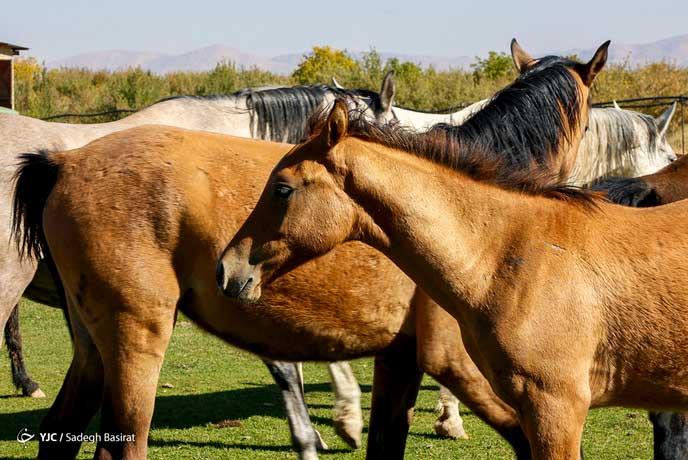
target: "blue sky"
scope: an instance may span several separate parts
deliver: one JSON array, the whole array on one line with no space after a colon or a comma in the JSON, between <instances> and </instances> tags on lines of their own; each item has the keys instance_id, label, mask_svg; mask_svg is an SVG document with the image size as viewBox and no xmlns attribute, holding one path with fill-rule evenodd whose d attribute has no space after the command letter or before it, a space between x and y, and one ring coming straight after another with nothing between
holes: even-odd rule
<instances>
[{"instance_id":1,"label":"blue sky","mask_svg":"<svg viewBox=\"0 0 688 460\"><path fill-rule=\"evenodd\" d=\"M373 47L380 51L448 56L483 55L490 50L507 51L509 40L515 35L527 49L537 52L593 47L607 39L624 43L644 43L688 32L688 1L645 0L556 2L551 0L530 0L499 2L481 1L407 1L383 2L371 0L309 1L243 0L239 1L123 0L104 2L96 0L31 0L4 5L0 21L0 41L15 42L32 48L32 55L46 61L83 52L107 49L147 50L178 53L213 44L229 45L244 51L268 56L307 51L312 45L326 44L351 50L366 50Z\"/></svg>"}]
</instances>

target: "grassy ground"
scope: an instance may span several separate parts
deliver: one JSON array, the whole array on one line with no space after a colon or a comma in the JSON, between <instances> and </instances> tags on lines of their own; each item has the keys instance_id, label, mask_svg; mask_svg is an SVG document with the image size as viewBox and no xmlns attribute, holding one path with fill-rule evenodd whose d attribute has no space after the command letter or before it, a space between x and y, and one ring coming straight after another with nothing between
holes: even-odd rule
<instances>
[{"instance_id":1,"label":"grassy ground","mask_svg":"<svg viewBox=\"0 0 688 460\"><path fill-rule=\"evenodd\" d=\"M150 440L150 459L294 459L278 393L262 363L247 353L238 351L203 333L183 318L175 332L161 376ZM69 363L71 349L60 311L25 302L20 313L29 369L48 395L48 399L38 400L10 397L15 392L9 381L9 365L3 355L0 361L0 458L35 458L37 447L35 440L22 445L15 440L19 430L25 428L34 433L57 392ZM452 441L438 439L432 430L437 392L433 381L425 379L419 398L416 415L407 447L407 459L494 459L513 458L502 440L468 411L463 414L470 440ZM583 444L589 459L651 459L651 428L644 413L625 409L596 410L589 416ZM364 450L352 452L335 436L330 423L332 398L324 365L308 364L305 369L307 395L313 421L332 449L322 455L323 459L364 459ZM367 418L370 405L371 360L361 360L353 364L364 393L363 402ZM79 458L91 458L95 445L85 444ZM217 423L227 419L236 420L235 427L219 428Z\"/></svg>"}]
</instances>

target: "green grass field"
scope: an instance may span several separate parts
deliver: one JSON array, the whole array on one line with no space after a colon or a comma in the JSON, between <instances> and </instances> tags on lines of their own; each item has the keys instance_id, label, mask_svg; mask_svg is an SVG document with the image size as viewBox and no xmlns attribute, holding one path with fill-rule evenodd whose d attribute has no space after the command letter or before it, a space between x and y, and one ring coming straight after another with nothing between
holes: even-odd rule
<instances>
[{"instance_id":1,"label":"green grass field","mask_svg":"<svg viewBox=\"0 0 688 460\"><path fill-rule=\"evenodd\" d=\"M293 459L288 430L278 392L262 363L251 355L237 350L204 333L182 317L175 331L161 376L149 446L151 459ZM3 354L0 364L0 458L34 458L38 449L35 440L22 445L15 440L19 430L25 428L34 433L58 390L71 358L69 337L59 311L24 301L21 312L22 331L29 370L49 397L41 400L14 397L8 361ZM512 457L506 444L484 424L469 412L463 413L470 440L454 441L439 439L432 430L437 392L435 383L427 377L423 384L407 448L407 459L504 459ZM644 412L625 409L595 410L588 419L583 443L588 459L651 459L651 427ZM325 366L309 363L305 368L307 398L310 405L312 419L332 449L322 454L323 459L364 459L365 450L351 451L334 435L330 420L333 397L330 391ZM363 391L363 402L366 418L370 405L370 389L372 373L372 359L355 361L354 368ZM79 458L91 458L94 444L84 444ZM235 420L234 427L218 428L218 421Z\"/></svg>"}]
</instances>

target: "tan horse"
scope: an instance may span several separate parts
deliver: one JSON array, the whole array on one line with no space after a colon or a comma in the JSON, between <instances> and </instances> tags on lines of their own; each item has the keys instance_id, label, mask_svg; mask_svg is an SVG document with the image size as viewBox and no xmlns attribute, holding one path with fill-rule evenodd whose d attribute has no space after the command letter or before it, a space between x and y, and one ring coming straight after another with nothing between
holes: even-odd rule
<instances>
[{"instance_id":1,"label":"tan horse","mask_svg":"<svg viewBox=\"0 0 688 460\"><path fill-rule=\"evenodd\" d=\"M177 307L210 331L238 346L272 358L325 360L376 354L376 371L368 450L370 458L401 458L409 420L423 369L449 388L480 416L511 441L521 458L529 457L529 450L513 410L497 398L463 349L457 322L419 292L414 295L414 285L380 254L355 243L294 272L266 292L264 308L247 307L218 295L213 261L258 197L258 187L288 146L150 126L108 136L81 149L46 157L28 156L19 178L16 210L25 220L26 242L35 249L43 206L46 236L63 280L77 335L75 357L62 390L41 428L45 431L79 431L89 420L105 393L102 432L136 433L136 441L99 445L98 455L144 456L158 373ZM569 63L544 62L543 69L528 69L519 84L535 88L528 79L541 79L540 70L562 80L563 92L572 97L566 107L578 109L563 114L554 95L559 87L545 80L551 115L563 130L555 149L575 153L587 112L587 85ZM41 444L40 456L73 456L79 445ZM557 159L555 152L544 150L551 138L543 135L543 153ZM492 110L501 111L504 103L498 96ZM447 323L442 329L428 329L439 322ZM517 86L514 91L534 97ZM138 255L145 257L146 265L140 265ZM555 170L559 173L562 162L556 161Z\"/></svg>"},{"instance_id":2,"label":"tan horse","mask_svg":"<svg viewBox=\"0 0 688 460\"><path fill-rule=\"evenodd\" d=\"M534 459L578 459L584 421L590 407L616 405L666 410L688 409L688 349L687 284L688 236L683 229L688 222L688 203L677 203L642 211L610 204L536 174L515 174L494 163L488 153L452 142L436 133L419 137L350 120L345 107L337 103L319 133L287 155L274 170L256 208L229 245L218 265L225 294L251 302L259 298L263 286L284 272L349 240L362 240L383 252L460 322L465 347L496 393L515 409L527 435Z\"/></svg>"},{"instance_id":3,"label":"tan horse","mask_svg":"<svg viewBox=\"0 0 688 460\"><path fill-rule=\"evenodd\" d=\"M678 160L655 173L635 178L619 178L609 179L595 186L595 190L603 191L611 201L628 206L641 207L652 207L670 203L688 198L688 156L682 156ZM654 460L683 460L688 457L688 413L659 412L650 414L654 433Z\"/></svg>"}]
</instances>

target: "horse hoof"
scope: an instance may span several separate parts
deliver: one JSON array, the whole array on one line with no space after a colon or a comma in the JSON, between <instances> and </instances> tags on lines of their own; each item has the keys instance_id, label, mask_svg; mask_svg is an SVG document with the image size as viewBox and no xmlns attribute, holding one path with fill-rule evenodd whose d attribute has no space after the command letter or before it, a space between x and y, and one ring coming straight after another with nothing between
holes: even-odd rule
<instances>
[{"instance_id":1,"label":"horse hoof","mask_svg":"<svg viewBox=\"0 0 688 460\"><path fill-rule=\"evenodd\" d=\"M38 388L29 395L32 398L45 398L46 396L46 394L39 388Z\"/></svg>"},{"instance_id":2,"label":"horse hoof","mask_svg":"<svg viewBox=\"0 0 688 460\"><path fill-rule=\"evenodd\" d=\"M335 432L351 449L358 449L361 445L362 423L359 423L355 420L335 420L334 423Z\"/></svg>"},{"instance_id":3,"label":"horse hoof","mask_svg":"<svg viewBox=\"0 0 688 460\"><path fill-rule=\"evenodd\" d=\"M457 422L453 420L449 419L435 421L434 429L436 434L442 437L453 439L468 439L469 437L465 431L462 422Z\"/></svg>"},{"instance_id":4,"label":"horse hoof","mask_svg":"<svg viewBox=\"0 0 688 460\"><path fill-rule=\"evenodd\" d=\"M316 449L321 451L325 451L329 449L329 447L324 440L318 430L314 429L314 430L316 437ZM313 458L317 459L317 453ZM305 453L302 455L309 455L311 454Z\"/></svg>"}]
</instances>

